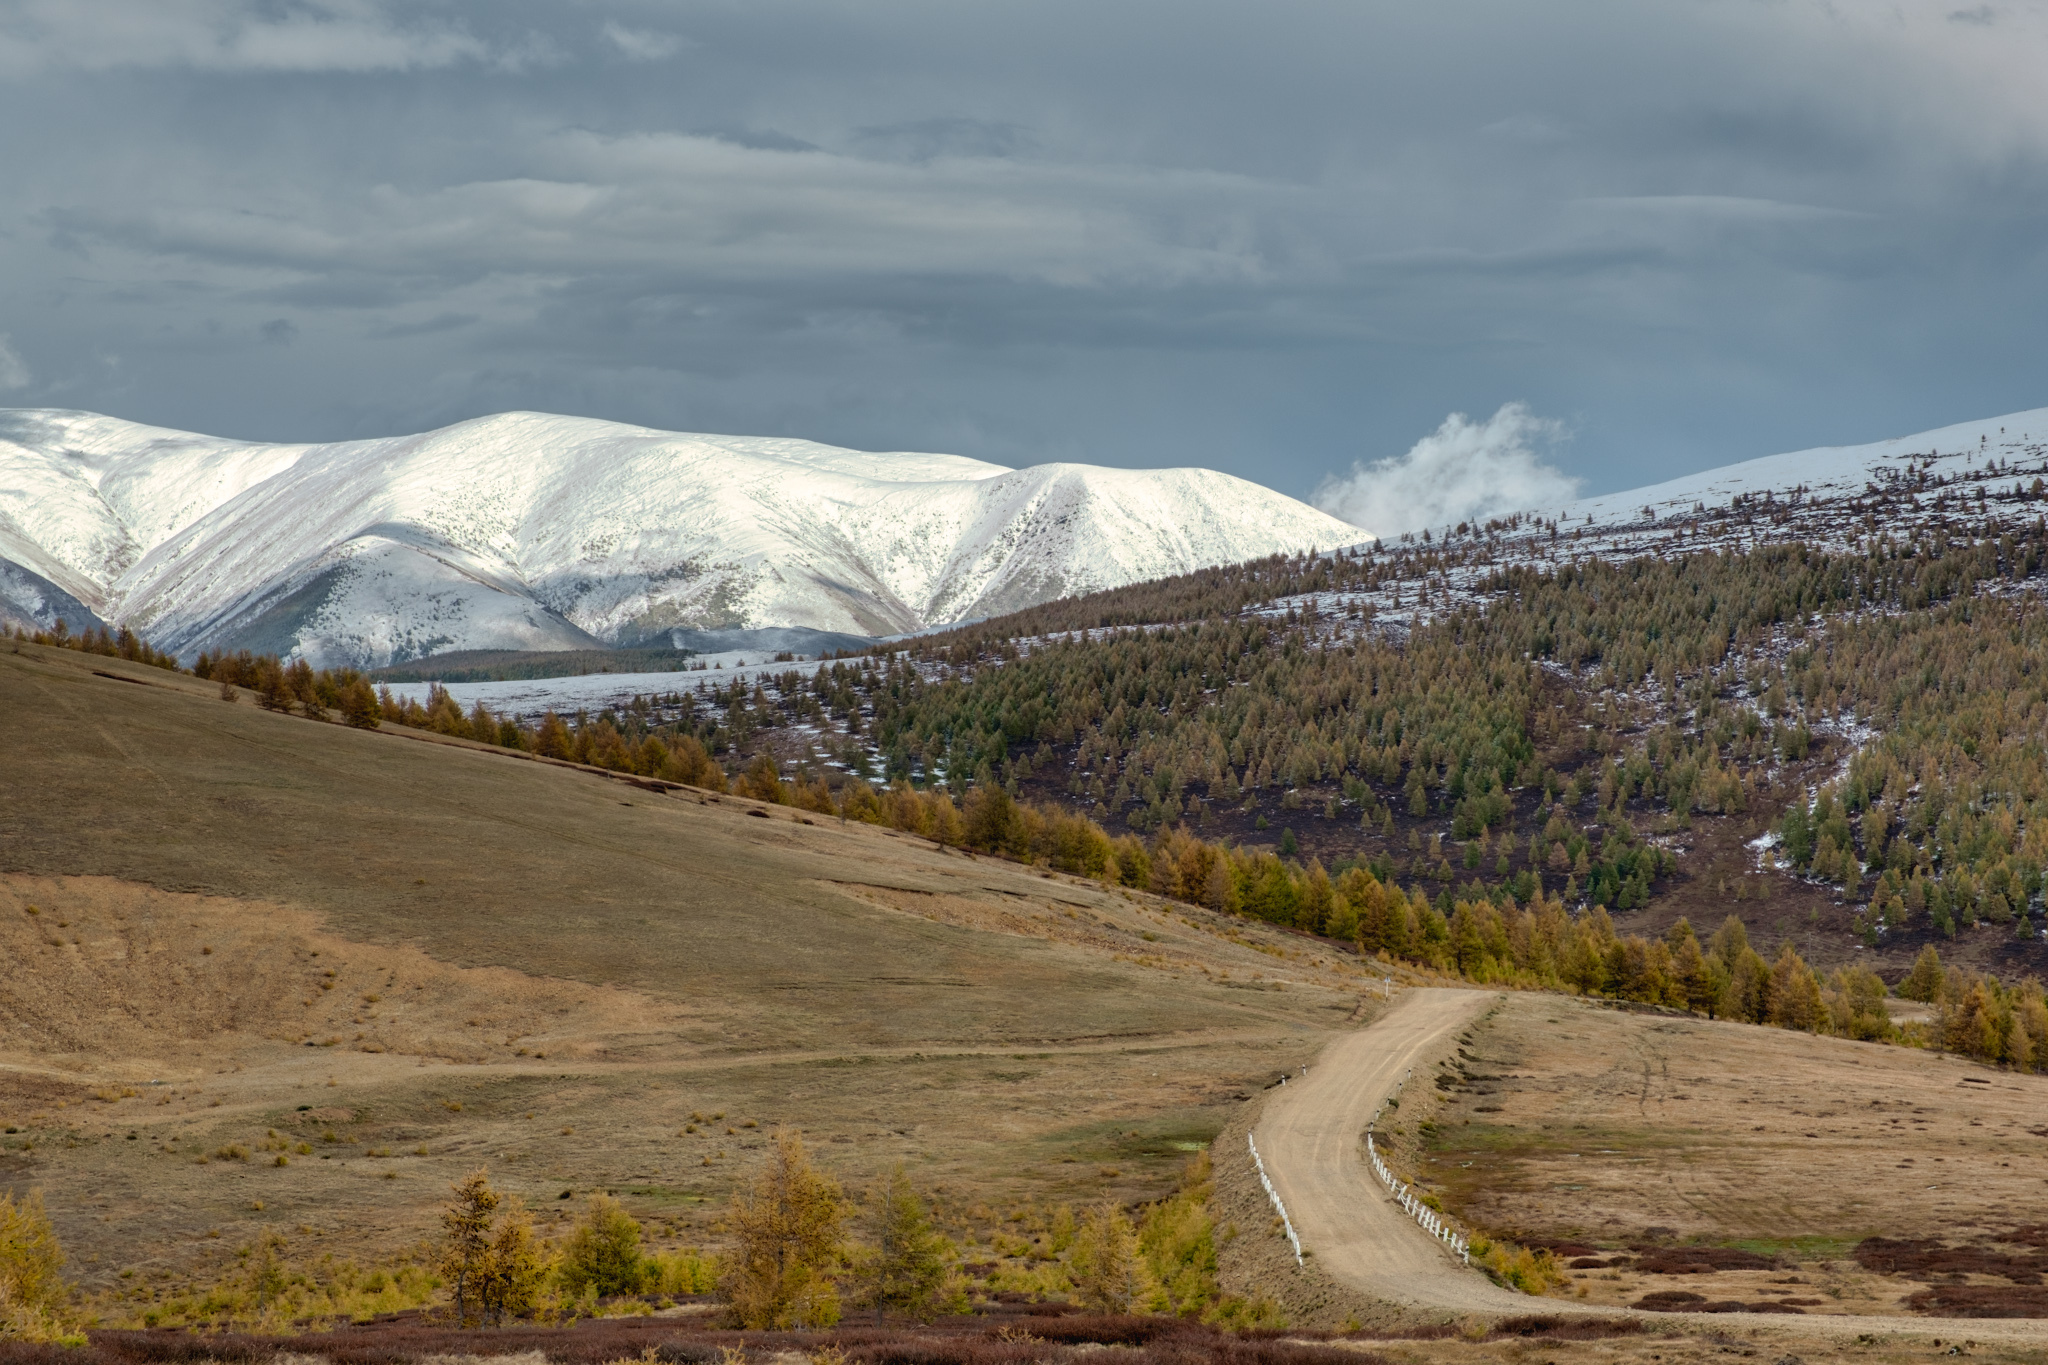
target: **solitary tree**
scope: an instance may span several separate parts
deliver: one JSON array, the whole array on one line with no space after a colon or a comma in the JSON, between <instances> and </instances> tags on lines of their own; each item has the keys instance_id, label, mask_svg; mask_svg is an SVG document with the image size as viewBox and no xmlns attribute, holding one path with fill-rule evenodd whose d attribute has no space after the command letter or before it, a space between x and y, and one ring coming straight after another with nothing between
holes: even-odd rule
<instances>
[{"instance_id":1,"label":"solitary tree","mask_svg":"<svg viewBox=\"0 0 2048 1365\"><path fill-rule=\"evenodd\" d=\"M610 1195L595 1195L564 1250L560 1277L564 1287L574 1295L590 1291L601 1297L640 1292L644 1276L644 1265L640 1250L641 1226Z\"/></svg>"},{"instance_id":2,"label":"solitary tree","mask_svg":"<svg viewBox=\"0 0 2048 1365\"><path fill-rule=\"evenodd\" d=\"M0 1335L12 1335L31 1340L48 1340L61 1334L63 1309L70 1290L61 1275L65 1257L38 1190L18 1201L10 1194L0 1194Z\"/></svg>"},{"instance_id":3,"label":"solitary tree","mask_svg":"<svg viewBox=\"0 0 2048 1365\"><path fill-rule=\"evenodd\" d=\"M268 1309L289 1284L282 1255L285 1244L283 1237L273 1229L267 1231L250 1250L248 1265L249 1286L255 1297L259 1308Z\"/></svg>"},{"instance_id":4,"label":"solitary tree","mask_svg":"<svg viewBox=\"0 0 2048 1365\"><path fill-rule=\"evenodd\" d=\"M877 1228L879 1245L872 1257L872 1296L878 1326L886 1310L922 1320L942 1310L953 1251L950 1241L933 1227L927 1209L900 1165L894 1171L882 1199Z\"/></svg>"},{"instance_id":5,"label":"solitary tree","mask_svg":"<svg viewBox=\"0 0 2048 1365\"><path fill-rule=\"evenodd\" d=\"M547 1257L535 1234L532 1218L515 1196L509 1201L483 1258L477 1288L481 1317L488 1322L502 1322L508 1316L522 1316L532 1311L547 1270Z\"/></svg>"},{"instance_id":6,"label":"solitary tree","mask_svg":"<svg viewBox=\"0 0 2048 1365\"><path fill-rule=\"evenodd\" d=\"M1147 1305L1156 1292L1156 1284L1143 1256L1135 1227L1121 1208L1107 1201L1087 1215L1078 1235L1072 1261L1075 1284L1083 1303L1100 1311L1123 1313Z\"/></svg>"},{"instance_id":7,"label":"solitary tree","mask_svg":"<svg viewBox=\"0 0 2048 1365\"><path fill-rule=\"evenodd\" d=\"M735 1198L726 1224L735 1239L718 1289L740 1326L756 1330L829 1326L840 1317L836 1289L827 1272L838 1257L847 1213L839 1184L812 1167L798 1135L785 1130L777 1132L775 1150L748 1193Z\"/></svg>"},{"instance_id":8,"label":"solitary tree","mask_svg":"<svg viewBox=\"0 0 2048 1365\"><path fill-rule=\"evenodd\" d=\"M480 1167L451 1188L454 1196L442 1212L444 1232L440 1266L455 1286L457 1326L466 1325L473 1294L488 1257L493 1214L501 1199L489 1184L486 1170Z\"/></svg>"}]
</instances>

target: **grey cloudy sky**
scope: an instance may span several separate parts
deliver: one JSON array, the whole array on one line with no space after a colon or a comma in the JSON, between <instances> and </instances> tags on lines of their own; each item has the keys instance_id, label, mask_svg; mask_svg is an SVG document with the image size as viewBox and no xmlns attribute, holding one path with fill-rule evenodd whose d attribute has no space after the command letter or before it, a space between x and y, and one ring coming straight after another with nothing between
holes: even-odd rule
<instances>
[{"instance_id":1,"label":"grey cloudy sky","mask_svg":"<svg viewBox=\"0 0 2048 1365\"><path fill-rule=\"evenodd\" d=\"M416 430L507 407L564 411L683 429L797 435L861 447L941 449L996 460L1212 465L1305 497L1328 476L1417 444L1510 428L1595 492L1806 444L1857 441L2048 403L2048 12L2042 5L1781 0L1341 0L1098 0L389 3L379 0L0 0L0 404L69 406L244 438L325 439Z\"/></svg>"}]
</instances>

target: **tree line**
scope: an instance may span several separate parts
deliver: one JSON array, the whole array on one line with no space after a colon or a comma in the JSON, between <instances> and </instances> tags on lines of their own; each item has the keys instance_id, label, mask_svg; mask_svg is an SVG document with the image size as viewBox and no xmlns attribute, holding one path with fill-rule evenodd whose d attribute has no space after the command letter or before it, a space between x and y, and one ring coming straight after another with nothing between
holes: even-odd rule
<instances>
[{"instance_id":1,"label":"tree line","mask_svg":"<svg viewBox=\"0 0 2048 1365\"><path fill-rule=\"evenodd\" d=\"M66 620L59 618L48 630L16 626L0 630L0 637L15 639L43 646L73 649L85 653L124 660L173 671L182 671L175 657L156 650L126 626L110 631L104 628L91 628L74 633Z\"/></svg>"}]
</instances>

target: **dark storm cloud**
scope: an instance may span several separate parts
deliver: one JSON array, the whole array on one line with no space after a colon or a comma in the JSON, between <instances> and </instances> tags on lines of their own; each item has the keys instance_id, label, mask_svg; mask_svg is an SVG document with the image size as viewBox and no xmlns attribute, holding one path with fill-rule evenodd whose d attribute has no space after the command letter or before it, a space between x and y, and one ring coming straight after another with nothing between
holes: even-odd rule
<instances>
[{"instance_id":1,"label":"dark storm cloud","mask_svg":"<svg viewBox=\"0 0 2048 1365\"><path fill-rule=\"evenodd\" d=\"M1652 7L1611 3L938 4L392 3L376 0L0 0L0 117L36 135L8 139L0 187L0 376L6 402L66 404L233 435L299 439L409 430L505 407L552 408L665 426L806 436L874 447L948 449L992 459L1211 464L1302 494L1353 464L1547 427L1541 457L1603 489L1800 444L1868 438L2042 403L2048 108L2035 92L2048 24L2039 6L1843 8L1808 0Z\"/></svg>"}]
</instances>

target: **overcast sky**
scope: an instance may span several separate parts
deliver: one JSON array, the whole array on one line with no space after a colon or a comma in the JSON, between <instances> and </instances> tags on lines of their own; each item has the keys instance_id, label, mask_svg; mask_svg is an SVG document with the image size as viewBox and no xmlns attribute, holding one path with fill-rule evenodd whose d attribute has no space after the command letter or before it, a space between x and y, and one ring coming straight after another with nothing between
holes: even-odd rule
<instances>
[{"instance_id":1,"label":"overcast sky","mask_svg":"<svg viewBox=\"0 0 2048 1365\"><path fill-rule=\"evenodd\" d=\"M412 431L511 407L569 412L678 429L799 436L867 448L946 450L1015 465L1055 459L1222 468L1304 497L1356 464L1498 438L1599 492L1802 445L1862 441L2048 402L2048 14L2042 5L1785 0L1401 0L907 2L903 0L385 4L378 0L0 0L0 404L78 407L235 437L321 440Z\"/></svg>"}]
</instances>

